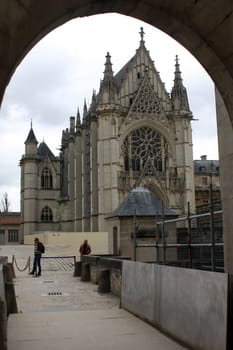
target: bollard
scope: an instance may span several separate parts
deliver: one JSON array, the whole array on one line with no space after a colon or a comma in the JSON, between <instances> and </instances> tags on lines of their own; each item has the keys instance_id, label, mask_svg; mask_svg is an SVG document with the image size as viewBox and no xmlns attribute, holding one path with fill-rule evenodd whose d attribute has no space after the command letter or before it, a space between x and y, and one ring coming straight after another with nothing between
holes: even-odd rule
<instances>
[{"instance_id":1,"label":"bollard","mask_svg":"<svg viewBox=\"0 0 233 350\"><path fill-rule=\"evenodd\" d=\"M76 277L80 277L82 273L82 262L75 262L74 276Z\"/></svg>"},{"instance_id":2,"label":"bollard","mask_svg":"<svg viewBox=\"0 0 233 350\"><path fill-rule=\"evenodd\" d=\"M98 291L100 293L109 293L111 291L110 274L110 270L101 270L99 274Z\"/></svg>"},{"instance_id":3,"label":"bollard","mask_svg":"<svg viewBox=\"0 0 233 350\"><path fill-rule=\"evenodd\" d=\"M86 263L82 263L81 281L90 281L90 264Z\"/></svg>"}]
</instances>

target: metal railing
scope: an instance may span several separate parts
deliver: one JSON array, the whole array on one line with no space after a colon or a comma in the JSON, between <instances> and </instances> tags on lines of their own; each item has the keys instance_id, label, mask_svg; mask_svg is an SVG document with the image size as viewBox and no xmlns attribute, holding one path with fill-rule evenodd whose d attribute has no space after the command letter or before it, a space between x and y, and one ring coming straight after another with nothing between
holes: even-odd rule
<instances>
[{"instance_id":1,"label":"metal railing","mask_svg":"<svg viewBox=\"0 0 233 350\"><path fill-rule=\"evenodd\" d=\"M207 212L191 215L188 209L188 215L174 219L164 221L163 217L159 218L155 218L154 227L147 236L139 233L135 218L133 235L134 241L134 260L137 260L137 256L138 248L149 248L154 249L154 261L160 264L199 269L224 272L223 236L222 215L222 210L215 210L217 207L212 206ZM148 239L149 235L151 239Z\"/></svg>"}]
</instances>

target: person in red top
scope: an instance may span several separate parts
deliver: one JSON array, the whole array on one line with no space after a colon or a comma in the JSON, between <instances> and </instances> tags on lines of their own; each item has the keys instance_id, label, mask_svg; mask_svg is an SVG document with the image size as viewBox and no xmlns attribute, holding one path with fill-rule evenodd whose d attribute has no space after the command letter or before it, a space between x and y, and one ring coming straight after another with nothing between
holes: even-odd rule
<instances>
[{"instance_id":1,"label":"person in red top","mask_svg":"<svg viewBox=\"0 0 233 350\"><path fill-rule=\"evenodd\" d=\"M83 243L80 247L79 251L81 256L84 255L89 255L91 252L91 248L89 244L87 239L85 239Z\"/></svg>"}]
</instances>

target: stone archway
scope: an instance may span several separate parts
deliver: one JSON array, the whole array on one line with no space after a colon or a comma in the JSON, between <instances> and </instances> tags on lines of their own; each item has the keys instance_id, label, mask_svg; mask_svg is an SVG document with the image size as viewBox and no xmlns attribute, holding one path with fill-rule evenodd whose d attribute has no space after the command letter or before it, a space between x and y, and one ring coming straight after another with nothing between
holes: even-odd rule
<instances>
[{"instance_id":1,"label":"stone archway","mask_svg":"<svg viewBox=\"0 0 233 350\"><path fill-rule=\"evenodd\" d=\"M2 0L0 4L0 103L7 85L16 68L24 57L37 42L50 31L69 20L74 18L110 12L114 12L140 19L162 30L171 36L189 50L205 68L214 81L223 99L217 98L218 114L219 141L221 168L221 179L224 214L225 249L225 263L227 272L233 272L233 240L232 236L233 218L231 211L233 204L233 189L231 172L233 172L233 143L232 139L233 107L233 37L232 33L233 11L233 3L228 0L208 0L204 2L196 0L180 0L176 3L172 0L150 0L146 2L141 0L131 0L127 1L121 0L61 0L57 2L47 0L45 5L39 1L27 0Z\"/></svg>"}]
</instances>

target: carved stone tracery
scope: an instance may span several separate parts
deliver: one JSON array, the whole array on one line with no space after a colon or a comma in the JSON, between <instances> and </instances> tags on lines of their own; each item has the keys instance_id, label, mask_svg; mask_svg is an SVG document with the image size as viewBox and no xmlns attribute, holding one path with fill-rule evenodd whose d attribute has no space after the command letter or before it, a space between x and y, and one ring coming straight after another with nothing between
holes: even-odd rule
<instances>
[{"instance_id":1,"label":"carved stone tracery","mask_svg":"<svg viewBox=\"0 0 233 350\"><path fill-rule=\"evenodd\" d=\"M157 171L164 172L166 168L166 164L168 155L168 145L166 141L162 135L155 130L151 128L147 127L143 127L135 130L130 133L125 139L123 144L123 148L125 165L125 171L130 169L139 171L142 170L145 165L148 158L150 158L154 165Z\"/></svg>"}]
</instances>

